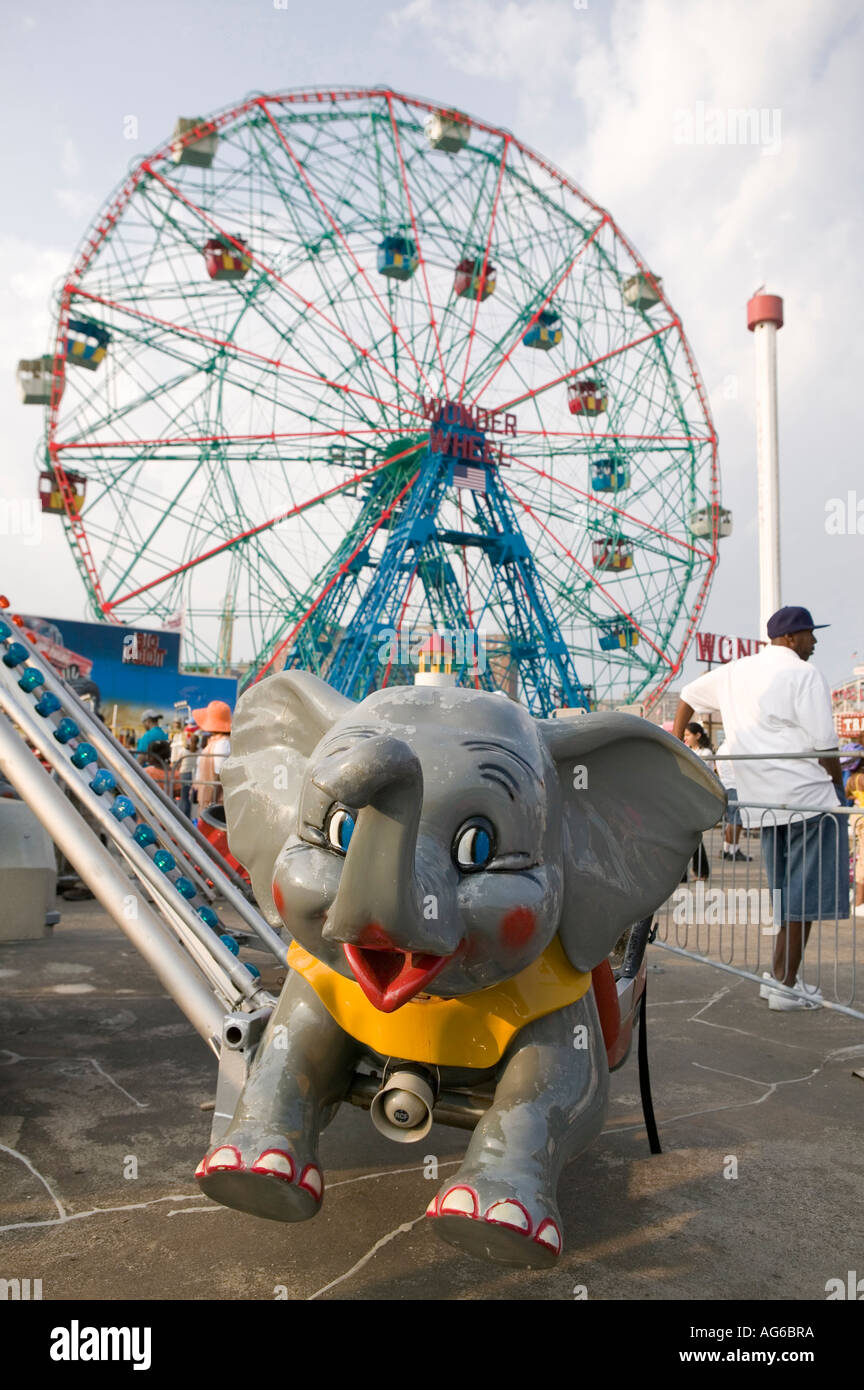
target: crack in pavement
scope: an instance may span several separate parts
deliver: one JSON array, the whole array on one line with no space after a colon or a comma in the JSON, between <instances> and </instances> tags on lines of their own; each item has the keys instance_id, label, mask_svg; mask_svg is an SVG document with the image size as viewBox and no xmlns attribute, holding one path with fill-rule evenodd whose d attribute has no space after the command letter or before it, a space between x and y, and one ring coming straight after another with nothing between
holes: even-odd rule
<instances>
[{"instance_id":1,"label":"crack in pavement","mask_svg":"<svg viewBox=\"0 0 864 1390\"><path fill-rule=\"evenodd\" d=\"M48 1189L59 1210L62 1214L58 1217L44 1220L19 1222L0 1226L0 1234L9 1231L63 1226L74 1221L83 1220L99 1215L141 1210L166 1202L177 1201L199 1201L203 1199L203 1194L171 1194L137 1203L95 1208L83 1212L67 1213L48 1183L24 1155L1 1144L0 1150L22 1161L28 1168Z\"/></svg>"},{"instance_id":2,"label":"crack in pavement","mask_svg":"<svg viewBox=\"0 0 864 1390\"><path fill-rule=\"evenodd\" d=\"M28 1225L32 1224L45 1225L58 1225L68 1219L68 1213L48 1181L36 1168L27 1156L12 1148L0 1143L0 1151L23 1163L28 1170L43 1186L51 1198L59 1214L57 1218L45 1222L33 1223L26 1222L6 1227L0 1227L0 1232L9 1229L16 1229L18 1225Z\"/></svg>"},{"instance_id":3,"label":"crack in pavement","mask_svg":"<svg viewBox=\"0 0 864 1390\"><path fill-rule=\"evenodd\" d=\"M425 1218L425 1210L420 1216L409 1222L403 1223L377 1240L371 1248L348 1270L309 1296L306 1301L312 1301L345 1281L356 1273L370 1261L379 1250L394 1240L398 1235L410 1233L416 1225Z\"/></svg>"},{"instance_id":4,"label":"crack in pavement","mask_svg":"<svg viewBox=\"0 0 864 1390\"><path fill-rule=\"evenodd\" d=\"M6 1055L11 1060L3 1065L11 1066L23 1061L42 1062L50 1066L67 1067L71 1064L82 1062L89 1063L113 1086L129 1099L140 1110L149 1108L149 1104L139 1101L108 1073L97 1059L90 1057L56 1057L18 1054L9 1049L0 1048L0 1052Z\"/></svg>"}]
</instances>

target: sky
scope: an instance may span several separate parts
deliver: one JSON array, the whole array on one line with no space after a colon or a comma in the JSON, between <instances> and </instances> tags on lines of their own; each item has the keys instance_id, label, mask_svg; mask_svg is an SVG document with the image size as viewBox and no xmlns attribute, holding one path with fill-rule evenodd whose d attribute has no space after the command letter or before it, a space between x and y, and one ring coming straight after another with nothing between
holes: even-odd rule
<instances>
[{"instance_id":1,"label":"sky","mask_svg":"<svg viewBox=\"0 0 864 1390\"><path fill-rule=\"evenodd\" d=\"M209 0L151 0L144 8L127 0L4 1L4 53L0 63L4 123L0 306L0 585L18 609L73 618L86 617L84 591L56 518L46 517L38 535L24 519L35 495L41 410L19 405L14 378L16 360L48 350L53 293L85 229L132 162L166 141L177 115L213 111L249 93L312 86L383 84L457 107L507 129L557 164L613 216L663 283L693 348L719 433L723 504L734 512L734 533L725 540L702 630L752 637L759 635L753 338L746 329L746 301L760 285L784 297L786 323L778 336L783 603L806 605L825 629L814 661L834 685L864 660L864 477L857 440L864 368L857 317L861 287L864 11L852 0L591 0ZM757 110L760 119L744 139L732 111ZM684 675L700 671L691 654Z\"/></svg>"}]
</instances>

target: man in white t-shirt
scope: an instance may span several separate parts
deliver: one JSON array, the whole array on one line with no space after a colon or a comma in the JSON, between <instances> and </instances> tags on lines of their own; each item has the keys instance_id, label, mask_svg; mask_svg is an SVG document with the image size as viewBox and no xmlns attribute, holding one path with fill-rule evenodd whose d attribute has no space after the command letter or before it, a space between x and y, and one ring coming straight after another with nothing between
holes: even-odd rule
<instances>
[{"instance_id":1,"label":"man in white t-shirt","mask_svg":"<svg viewBox=\"0 0 864 1390\"><path fill-rule=\"evenodd\" d=\"M734 761L734 776L741 803L771 804L774 809L754 812L761 819L763 859L770 888L780 890L781 922L774 949L774 980L787 987L795 985L812 920L846 918L848 895L848 834L845 818L829 814L839 804L845 804L829 688L822 674L807 664L816 646L813 619L807 609L789 606L772 615L768 623L769 644L757 654L716 668L683 687L673 730L680 738L695 709L719 712L726 737L724 751L732 755L777 753L777 759ZM768 988L769 1007L780 1010L818 1006L818 992L810 992L810 1002ZM817 759L783 758L783 754L825 749L825 756Z\"/></svg>"}]
</instances>

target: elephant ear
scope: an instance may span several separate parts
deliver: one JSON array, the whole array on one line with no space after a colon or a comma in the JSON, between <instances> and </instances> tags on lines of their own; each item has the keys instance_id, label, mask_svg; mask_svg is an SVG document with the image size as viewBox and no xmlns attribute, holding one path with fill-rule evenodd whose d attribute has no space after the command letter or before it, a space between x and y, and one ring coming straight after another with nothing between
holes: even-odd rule
<instances>
[{"instance_id":1,"label":"elephant ear","mask_svg":"<svg viewBox=\"0 0 864 1390\"><path fill-rule=\"evenodd\" d=\"M556 769L561 790L564 894L560 933L565 952L576 969L592 970L612 949L625 928L656 910L673 892L699 842L700 833L718 822L726 805L726 792L717 778L680 741L643 719L624 714L604 713L536 722Z\"/></svg>"},{"instance_id":2,"label":"elephant ear","mask_svg":"<svg viewBox=\"0 0 864 1390\"><path fill-rule=\"evenodd\" d=\"M281 923L270 889L275 861L289 836L296 831L298 802L307 760L333 723L354 704L311 673L292 670L268 677L251 687L238 701L231 734L231 753L221 769L230 851L250 873L254 894L265 918L275 927Z\"/></svg>"}]
</instances>

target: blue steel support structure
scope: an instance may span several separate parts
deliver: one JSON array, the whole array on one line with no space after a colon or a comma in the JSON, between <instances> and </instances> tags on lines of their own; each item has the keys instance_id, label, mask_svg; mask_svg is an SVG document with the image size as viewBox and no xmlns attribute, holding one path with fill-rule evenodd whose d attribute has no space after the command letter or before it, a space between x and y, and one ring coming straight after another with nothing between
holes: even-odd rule
<instances>
[{"instance_id":1,"label":"blue steel support structure","mask_svg":"<svg viewBox=\"0 0 864 1390\"><path fill-rule=\"evenodd\" d=\"M494 602L494 623L506 628L512 660L518 665L523 697L531 712L543 716L562 705L587 709L589 705L542 582L494 462L483 462L486 441L460 407L446 402L432 428L429 448L416 462L420 472L398 510L390 519L382 554L373 562L367 548L358 552L298 633L284 664L318 670L335 689L358 700L378 686L388 665L381 649L400 630L411 589L417 581L423 586L430 615L452 634L482 630L483 619ZM438 514L446 493L453 485L454 468L464 459L483 472L486 488L474 490L473 528L455 531L438 526ZM470 618L447 551L469 546L484 550L490 574L489 589ZM325 657L352 599L357 600L328 666ZM348 558L340 548L328 570L333 577ZM364 505L364 515L374 516L377 503L374 487ZM483 687L495 688L492 673L487 668L478 675ZM460 677L473 685L478 676L468 662ZM362 586L367 570L372 577Z\"/></svg>"}]
</instances>

